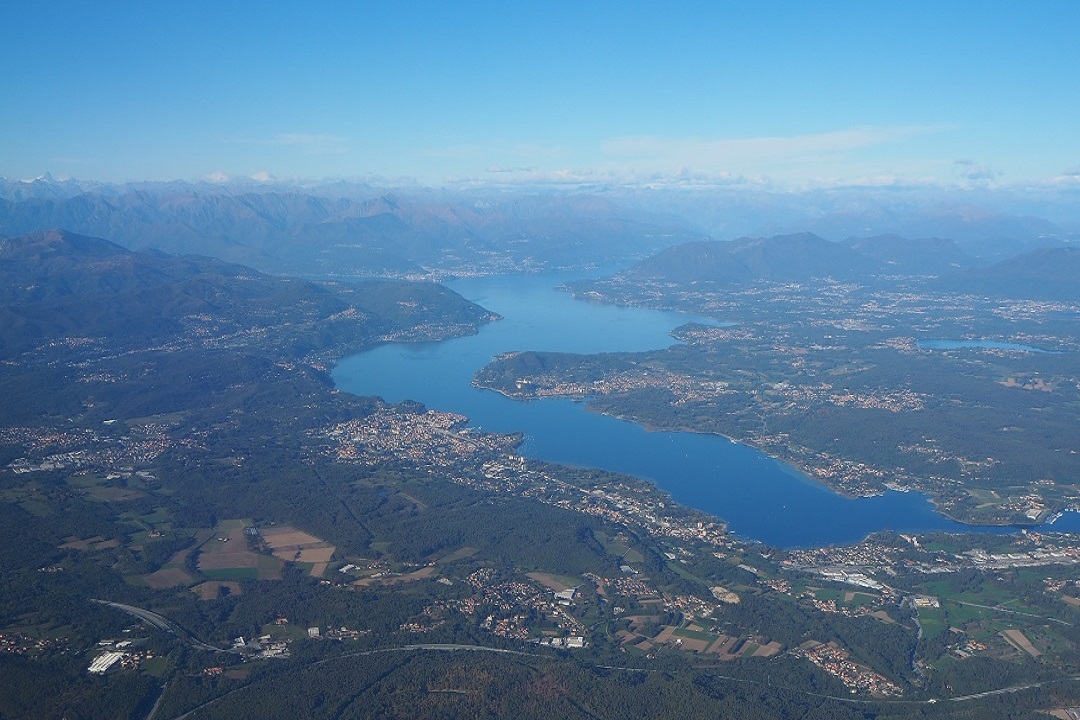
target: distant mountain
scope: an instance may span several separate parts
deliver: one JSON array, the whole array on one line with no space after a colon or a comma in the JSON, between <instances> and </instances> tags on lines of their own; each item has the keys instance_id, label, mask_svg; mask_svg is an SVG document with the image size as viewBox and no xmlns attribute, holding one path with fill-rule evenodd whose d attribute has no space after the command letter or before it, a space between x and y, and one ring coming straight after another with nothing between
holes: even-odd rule
<instances>
[{"instance_id":1,"label":"distant mountain","mask_svg":"<svg viewBox=\"0 0 1080 720\"><path fill-rule=\"evenodd\" d=\"M623 205L676 214L691 226L718 239L744 235L763 237L806 230L831 240L892 234L910 238L941 237L952 239L962 251L983 261L994 262L1041 247L1080 243L1080 192L1068 186L1012 189L958 188L943 189L937 186L859 186L780 193L748 183L714 188L676 187L656 189L611 191L610 197Z\"/></svg>"},{"instance_id":2,"label":"distant mountain","mask_svg":"<svg viewBox=\"0 0 1080 720\"><path fill-rule=\"evenodd\" d=\"M937 285L940 289L1009 298L1014 297L1033 299L1080 301L1080 247L1058 247L1054 248L1041 248L987 267L969 271L961 275L940 280Z\"/></svg>"},{"instance_id":3,"label":"distant mountain","mask_svg":"<svg viewBox=\"0 0 1080 720\"><path fill-rule=\"evenodd\" d=\"M175 256L157 252L133 252L107 240L56 230L0 240L0 357L27 350L43 342L106 343L113 351L158 342L178 346L209 343L215 347L243 347L257 338L261 348L276 343L302 354L305 347L361 346L386 335L424 335L421 326L473 328L491 318L490 314L440 285L399 281L369 281L337 286L263 274L243 266L201 256Z\"/></svg>"},{"instance_id":4,"label":"distant mountain","mask_svg":"<svg viewBox=\"0 0 1080 720\"><path fill-rule=\"evenodd\" d=\"M70 179L60 180L56 179L47 171L44 175L32 179L22 180L14 180L0 177L0 199L12 201L20 201L34 199L39 199L72 197L90 190L104 188L101 184Z\"/></svg>"},{"instance_id":5,"label":"distant mountain","mask_svg":"<svg viewBox=\"0 0 1080 720\"><path fill-rule=\"evenodd\" d=\"M155 248L176 254L199 253L280 273L399 276L506 272L557 267L624 264L683 242L713 238L768 237L804 231L829 239L897 235L910 238L950 238L962 252L983 262L994 262L1042 247L1080 243L1080 220L1076 190L1067 188L992 189L913 186L847 187L783 193L750 183L710 187L597 186L571 191L549 186L510 190L479 186L436 189L352 180L303 182L236 179L108 184L45 176L29 180L0 179L0 237L62 227L87 235L108 237L133 249ZM917 262L911 271L940 273ZM895 256L883 261L905 264Z\"/></svg>"},{"instance_id":6,"label":"distant mountain","mask_svg":"<svg viewBox=\"0 0 1080 720\"><path fill-rule=\"evenodd\" d=\"M505 272L555 267L612 264L647 255L673 244L702 237L667 219L625 210L602 198L590 196L503 196L466 200L446 200L422 193L408 196L394 193L366 199L324 197L297 190L236 192L205 186L182 185L129 190L120 194L91 191L70 195L59 192L12 200L0 199L0 235L19 235L61 226L81 234L111 238L133 249L155 249L178 254L198 253L248 265L265 271L315 275L378 275L401 276L433 273Z\"/></svg>"},{"instance_id":7,"label":"distant mountain","mask_svg":"<svg viewBox=\"0 0 1080 720\"><path fill-rule=\"evenodd\" d=\"M640 263L623 275L628 278L645 279L661 279L674 282L713 281L734 283L756 280L789 281L796 282L825 277L852 279L881 271L882 265L875 260L860 254L850 248L808 233L761 238L743 238L732 241L711 241L686 243L666 250Z\"/></svg>"},{"instance_id":8,"label":"distant mountain","mask_svg":"<svg viewBox=\"0 0 1080 720\"><path fill-rule=\"evenodd\" d=\"M1056 224L1039 217L1010 215L967 202L954 205L940 204L920 207L898 206L869 207L856 210L842 210L830 216L809 221L804 227L827 236L841 238L856 235L896 234L908 237L950 237L962 251L985 261L993 261L1020 254L1040 245L1061 243L1069 234Z\"/></svg>"},{"instance_id":9,"label":"distant mountain","mask_svg":"<svg viewBox=\"0 0 1080 720\"><path fill-rule=\"evenodd\" d=\"M854 279L880 270L880 264L838 243L832 242L811 233L799 233L765 238L744 238L732 241L732 254L750 269L755 278L779 281L798 281L818 277L830 277L838 279Z\"/></svg>"},{"instance_id":10,"label":"distant mountain","mask_svg":"<svg viewBox=\"0 0 1080 720\"><path fill-rule=\"evenodd\" d=\"M107 240L83 236L62 230L54 230L0 240L0 304L9 305L61 300L73 296L84 299L121 294L188 280L200 275L225 275L236 278L243 271L250 277L251 272L210 258L183 258L161 254L135 253Z\"/></svg>"},{"instance_id":11,"label":"distant mountain","mask_svg":"<svg viewBox=\"0 0 1080 720\"><path fill-rule=\"evenodd\" d=\"M851 238L842 243L861 254L877 261L886 267L889 272L906 275L944 275L956 273L980 265L977 259L961 250L952 240L939 238L908 239L892 234L863 238Z\"/></svg>"},{"instance_id":12,"label":"distant mountain","mask_svg":"<svg viewBox=\"0 0 1080 720\"><path fill-rule=\"evenodd\" d=\"M624 273L625 277L643 279L658 279L681 282L713 281L718 282L739 282L753 279L753 272L731 252L732 246L730 242L709 240L686 243L667 249L656 255L643 261Z\"/></svg>"}]
</instances>

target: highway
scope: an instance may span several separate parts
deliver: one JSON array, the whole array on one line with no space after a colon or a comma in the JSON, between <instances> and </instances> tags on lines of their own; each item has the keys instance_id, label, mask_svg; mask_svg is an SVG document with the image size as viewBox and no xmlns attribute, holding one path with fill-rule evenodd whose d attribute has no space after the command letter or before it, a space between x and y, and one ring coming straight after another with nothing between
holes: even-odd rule
<instances>
[{"instance_id":1,"label":"highway","mask_svg":"<svg viewBox=\"0 0 1080 720\"><path fill-rule=\"evenodd\" d=\"M506 649L474 645L458 644L414 644L397 647L382 648L345 654L317 661L304 666L305 669L344 659L370 656L378 654L423 651L447 652L458 651L472 651L550 659L550 656ZM231 691L219 697L209 701L181 715L175 717L170 720L183 720L194 713L236 693L249 689L249 685Z\"/></svg>"},{"instance_id":2,"label":"highway","mask_svg":"<svg viewBox=\"0 0 1080 720\"><path fill-rule=\"evenodd\" d=\"M722 675L715 676L736 683L758 685L842 703L866 706L901 705L926 706L944 702L968 702L1003 694L1025 691L1067 681L1080 681L1080 676L1075 676L1004 688L956 697L913 700L888 700L827 695L804 690L774 685L767 680L758 680ZM551 660L555 658L549 655L467 644L412 644L396 647L382 648L345 654L311 663L305 669L340 660L390 653L416 652L420 651L439 652L468 651L521 656ZM250 687L246 686L232 691L171 720L183 720L199 710ZM597 668L617 671L649 673L657 671L642 668L594 665Z\"/></svg>"},{"instance_id":3,"label":"highway","mask_svg":"<svg viewBox=\"0 0 1080 720\"><path fill-rule=\"evenodd\" d=\"M145 609L120 603L92 598L91 602L118 609L139 619L150 625L173 635L194 648L214 652L236 652L210 645L199 640L168 619L161 615Z\"/></svg>"},{"instance_id":4,"label":"highway","mask_svg":"<svg viewBox=\"0 0 1080 720\"><path fill-rule=\"evenodd\" d=\"M1044 620L1071 627L1071 623L1052 617L1039 615L1020 611L1000 606L991 606L957 600L948 600L948 602L954 602L961 605L1022 616Z\"/></svg>"},{"instance_id":5,"label":"highway","mask_svg":"<svg viewBox=\"0 0 1080 720\"><path fill-rule=\"evenodd\" d=\"M1080 676L1072 676L1039 682L1013 686L961 696L915 700L891 700L869 699L827 695L804 690L774 685L769 680L758 680L721 675L716 675L722 679L738 683L760 685L819 698L860 705L930 705L943 702L969 702L993 696L1030 690L1068 681L1080 681ZM341 660L390 653L425 652L479 652L553 660L552 655L468 644L450 644L430 643L426 644L413 644L354 652L323 659L307 664L303 669ZM177 637L193 647L214 652L234 652L203 643L166 618L156 613L137 607L94 598L93 602L121 610ZM244 686L212 700L172 719L183 720L199 710L251 687ZM595 665L596 668L629 672L652 672L642 668ZM986 608L996 610L1005 608Z\"/></svg>"}]
</instances>

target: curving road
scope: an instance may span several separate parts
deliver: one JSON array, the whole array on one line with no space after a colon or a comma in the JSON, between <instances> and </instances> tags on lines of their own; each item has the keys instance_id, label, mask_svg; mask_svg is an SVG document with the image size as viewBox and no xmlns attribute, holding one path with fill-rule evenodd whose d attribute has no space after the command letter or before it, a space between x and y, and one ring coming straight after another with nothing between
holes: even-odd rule
<instances>
[{"instance_id":1,"label":"curving road","mask_svg":"<svg viewBox=\"0 0 1080 720\"><path fill-rule=\"evenodd\" d=\"M120 610L141 620L154 627L174 635L194 648L214 652L236 653L236 651L229 649L225 649L210 645L199 640L168 619L161 615L145 609L120 603L97 599L91 599L92 602Z\"/></svg>"},{"instance_id":2,"label":"curving road","mask_svg":"<svg viewBox=\"0 0 1080 720\"><path fill-rule=\"evenodd\" d=\"M454 651L474 651L550 659L552 656L512 650L482 646L461 644L414 644L397 647L382 648L345 654L313 662L307 665L302 669L307 669L338 660L368 656L378 654L400 652L427 651L445 652ZM251 688L249 684L206 702L170 720L183 720L193 714L234 694Z\"/></svg>"},{"instance_id":3,"label":"curving road","mask_svg":"<svg viewBox=\"0 0 1080 720\"><path fill-rule=\"evenodd\" d=\"M1080 681L1080 675L1008 687L961 696L920 700L888 700L855 698L815 693L810 691L773 685L771 682L723 675L715 675L721 679L746 684L761 685L818 698L859 705L931 705L943 702L968 702L993 696L1030 690L1068 681ZM348 653L312 662L303 668L309 668L344 659L370 656L378 654L428 651L433 652L479 652L547 659L555 659L553 655L467 644L453 644L430 643L397 646ZM130 605L97 599L91 601L121 610L177 637L195 648L216 652L235 652L203 643L160 614ZM251 685L245 685L188 711L172 720L181 720L200 710L236 693L249 689ZM655 672L644 668L595 665L593 667L610 670L630 672Z\"/></svg>"},{"instance_id":4,"label":"curving road","mask_svg":"<svg viewBox=\"0 0 1080 720\"><path fill-rule=\"evenodd\" d=\"M1039 615L1004 607L999 605L995 606L991 606L957 600L947 600L947 602L954 602L961 605L1021 616L1043 620L1072 627L1071 623L1052 617Z\"/></svg>"}]
</instances>

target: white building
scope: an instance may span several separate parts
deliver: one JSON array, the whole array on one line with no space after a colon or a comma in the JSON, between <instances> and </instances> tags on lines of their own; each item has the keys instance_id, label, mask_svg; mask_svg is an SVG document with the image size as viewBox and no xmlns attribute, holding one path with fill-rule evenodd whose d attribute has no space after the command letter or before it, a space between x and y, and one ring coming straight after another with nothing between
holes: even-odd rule
<instances>
[{"instance_id":1,"label":"white building","mask_svg":"<svg viewBox=\"0 0 1080 720\"><path fill-rule=\"evenodd\" d=\"M103 675L115 664L125 656L125 652L109 651L98 656L93 660L88 669L88 673Z\"/></svg>"}]
</instances>

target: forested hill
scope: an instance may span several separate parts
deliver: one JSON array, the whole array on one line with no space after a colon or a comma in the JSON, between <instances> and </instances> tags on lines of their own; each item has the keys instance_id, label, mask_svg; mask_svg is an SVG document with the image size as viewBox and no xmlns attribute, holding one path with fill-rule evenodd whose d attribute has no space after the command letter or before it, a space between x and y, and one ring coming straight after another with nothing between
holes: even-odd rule
<instances>
[{"instance_id":1,"label":"forested hill","mask_svg":"<svg viewBox=\"0 0 1080 720\"><path fill-rule=\"evenodd\" d=\"M965 252L952 240L938 237L909 239L893 234L861 238L851 238L843 242L853 250L883 263L889 272L910 275L947 275L978 266L981 262L970 254Z\"/></svg>"},{"instance_id":2,"label":"forested hill","mask_svg":"<svg viewBox=\"0 0 1080 720\"><path fill-rule=\"evenodd\" d=\"M731 241L710 241L686 243L666 250L642 262L625 274L630 279L656 279L679 283L696 281L745 282L757 280L802 281L817 277L833 277L839 279L850 279L883 271L881 263L844 245L826 240L809 232L765 238L743 238Z\"/></svg>"},{"instance_id":3,"label":"forested hill","mask_svg":"<svg viewBox=\"0 0 1080 720\"><path fill-rule=\"evenodd\" d=\"M939 282L938 289L947 289L997 297L1016 297L1047 300L1080 300L1080 247L1041 248L987 267L973 270L957 277Z\"/></svg>"},{"instance_id":4,"label":"forested hill","mask_svg":"<svg viewBox=\"0 0 1080 720\"><path fill-rule=\"evenodd\" d=\"M470 332L493 316L442 286L429 283L375 280L346 284L320 284L293 278L271 276L214 258L131 251L107 240L54 230L0 240L0 350L5 356L28 350L44 342L105 346L115 349L130 349L158 343L177 347L195 345L219 348L278 348L301 356L312 351L357 348L384 337L431 337Z\"/></svg>"},{"instance_id":5,"label":"forested hill","mask_svg":"<svg viewBox=\"0 0 1080 720\"><path fill-rule=\"evenodd\" d=\"M674 246L642 261L619 276L628 281L658 281L676 284L706 282L734 285L759 281L800 282L827 278L840 281L870 282L896 275L930 279L933 290L1048 299L1075 299L1080 291L1076 278L1080 276L1080 247L1040 248L990 266L959 248L952 240L937 238L908 239L893 235L849 239L841 243L831 242L809 232L763 238L745 238L729 241L695 241Z\"/></svg>"}]
</instances>

